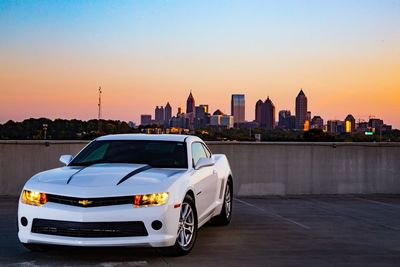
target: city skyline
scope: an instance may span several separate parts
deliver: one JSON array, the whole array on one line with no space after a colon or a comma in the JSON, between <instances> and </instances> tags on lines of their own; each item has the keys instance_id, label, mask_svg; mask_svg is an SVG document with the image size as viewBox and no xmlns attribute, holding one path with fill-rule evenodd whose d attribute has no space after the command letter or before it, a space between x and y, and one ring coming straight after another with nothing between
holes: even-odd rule
<instances>
[{"instance_id":1,"label":"city skyline","mask_svg":"<svg viewBox=\"0 0 400 267\"><path fill-rule=\"evenodd\" d=\"M254 128L263 128L267 130L272 130L276 128L284 129L288 130L307 131L314 129L319 129L332 134L349 134L362 133L367 134L376 133L380 134L385 131L391 131L394 127L383 120L385 119L370 116L367 120L356 120L352 114L348 113L344 120L339 119L323 118L318 114L312 115L312 111L308 109L308 99L301 87L295 99L295 115L292 115L290 110L282 110L276 111L273 101L268 97L264 102L260 99L256 102L254 108L255 120L251 121L247 121L242 118L245 112L244 104L245 100L245 95L236 93L231 95L231 114L227 114L219 109L211 112L208 104L195 105L196 102L191 90L190 91L186 101L186 110L178 106L176 115L169 119L164 116L164 107L156 106L153 120L152 115L142 114L141 117L140 125L144 126L155 125L165 128L173 128L177 131L182 130L197 130L209 127L226 128L224 129L235 128L249 129ZM173 110L168 101L165 109ZM233 116L235 112L239 114L239 120ZM275 119L278 114L278 120Z\"/></svg>"},{"instance_id":2,"label":"city skyline","mask_svg":"<svg viewBox=\"0 0 400 267\"><path fill-rule=\"evenodd\" d=\"M1 1L0 6L0 34L7 37L0 42L0 123L10 120L20 121L32 117L92 119L97 117L97 87L103 86L102 110L103 118L140 122L140 114L153 114L155 104L164 105L169 100L175 115L177 107L184 107L187 91L191 89L198 103L207 103L212 111L218 109L230 114L230 96L238 92L246 94L246 121L254 121L254 105L259 98L271 97L277 111L288 110L295 111L293 97L301 87L305 89L310 102L308 109L326 120L343 119L349 114L367 120L370 115L384 120L395 128L400 128L400 60L399 3L394 1L319 1L274 1L256 1L118 2L87 1L47 2L37 1L27 2Z\"/></svg>"}]
</instances>

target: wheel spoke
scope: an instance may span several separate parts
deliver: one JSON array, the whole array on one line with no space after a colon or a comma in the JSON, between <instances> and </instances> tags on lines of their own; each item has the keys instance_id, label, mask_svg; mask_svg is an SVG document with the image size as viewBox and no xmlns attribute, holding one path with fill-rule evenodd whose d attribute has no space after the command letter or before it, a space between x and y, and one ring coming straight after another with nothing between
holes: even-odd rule
<instances>
[{"instance_id":1,"label":"wheel spoke","mask_svg":"<svg viewBox=\"0 0 400 267\"><path fill-rule=\"evenodd\" d=\"M188 205L187 212L184 217L184 220L185 222L192 213L191 209Z\"/></svg>"}]
</instances>

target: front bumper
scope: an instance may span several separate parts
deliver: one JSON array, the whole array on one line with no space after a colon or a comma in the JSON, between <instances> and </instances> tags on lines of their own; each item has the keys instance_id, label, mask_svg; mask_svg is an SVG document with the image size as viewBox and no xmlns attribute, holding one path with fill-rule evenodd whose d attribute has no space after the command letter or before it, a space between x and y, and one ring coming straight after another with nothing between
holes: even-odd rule
<instances>
[{"instance_id":1,"label":"front bumper","mask_svg":"<svg viewBox=\"0 0 400 267\"><path fill-rule=\"evenodd\" d=\"M25 243L52 244L56 245L79 246L141 246L162 247L174 245L178 228L180 208L175 208L171 202L161 206L136 208L131 204L110 206L85 208L53 203L50 202L40 207L19 203L18 216L18 235L20 242ZM143 222L148 233L148 236L112 237L74 237L33 233L31 232L33 219L42 219L76 222L118 222L139 221ZM158 230L153 229L151 225L154 220L162 221L162 228ZM26 218L28 222L26 226L22 225L21 220L22 216Z\"/></svg>"}]
</instances>

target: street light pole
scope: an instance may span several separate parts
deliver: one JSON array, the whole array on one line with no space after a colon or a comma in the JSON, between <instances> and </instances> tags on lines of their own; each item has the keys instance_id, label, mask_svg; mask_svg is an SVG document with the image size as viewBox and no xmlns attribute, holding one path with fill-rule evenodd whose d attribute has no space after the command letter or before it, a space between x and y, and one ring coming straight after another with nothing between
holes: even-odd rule
<instances>
[{"instance_id":1,"label":"street light pole","mask_svg":"<svg viewBox=\"0 0 400 267\"><path fill-rule=\"evenodd\" d=\"M43 139L46 140L47 138L46 139L47 135L48 124L43 124Z\"/></svg>"}]
</instances>

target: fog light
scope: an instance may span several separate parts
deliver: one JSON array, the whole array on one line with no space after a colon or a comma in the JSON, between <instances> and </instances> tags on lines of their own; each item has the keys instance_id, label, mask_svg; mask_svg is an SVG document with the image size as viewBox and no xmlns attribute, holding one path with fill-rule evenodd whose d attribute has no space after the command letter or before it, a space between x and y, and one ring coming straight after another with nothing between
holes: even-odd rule
<instances>
[{"instance_id":1,"label":"fog light","mask_svg":"<svg viewBox=\"0 0 400 267\"><path fill-rule=\"evenodd\" d=\"M162 222L158 220L154 220L156 221L153 221L151 225L154 230L160 230L162 227Z\"/></svg>"},{"instance_id":2,"label":"fog light","mask_svg":"<svg viewBox=\"0 0 400 267\"><path fill-rule=\"evenodd\" d=\"M21 225L25 227L28 225L28 221L26 217L21 217Z\"/></svg>"}]
</instances>

